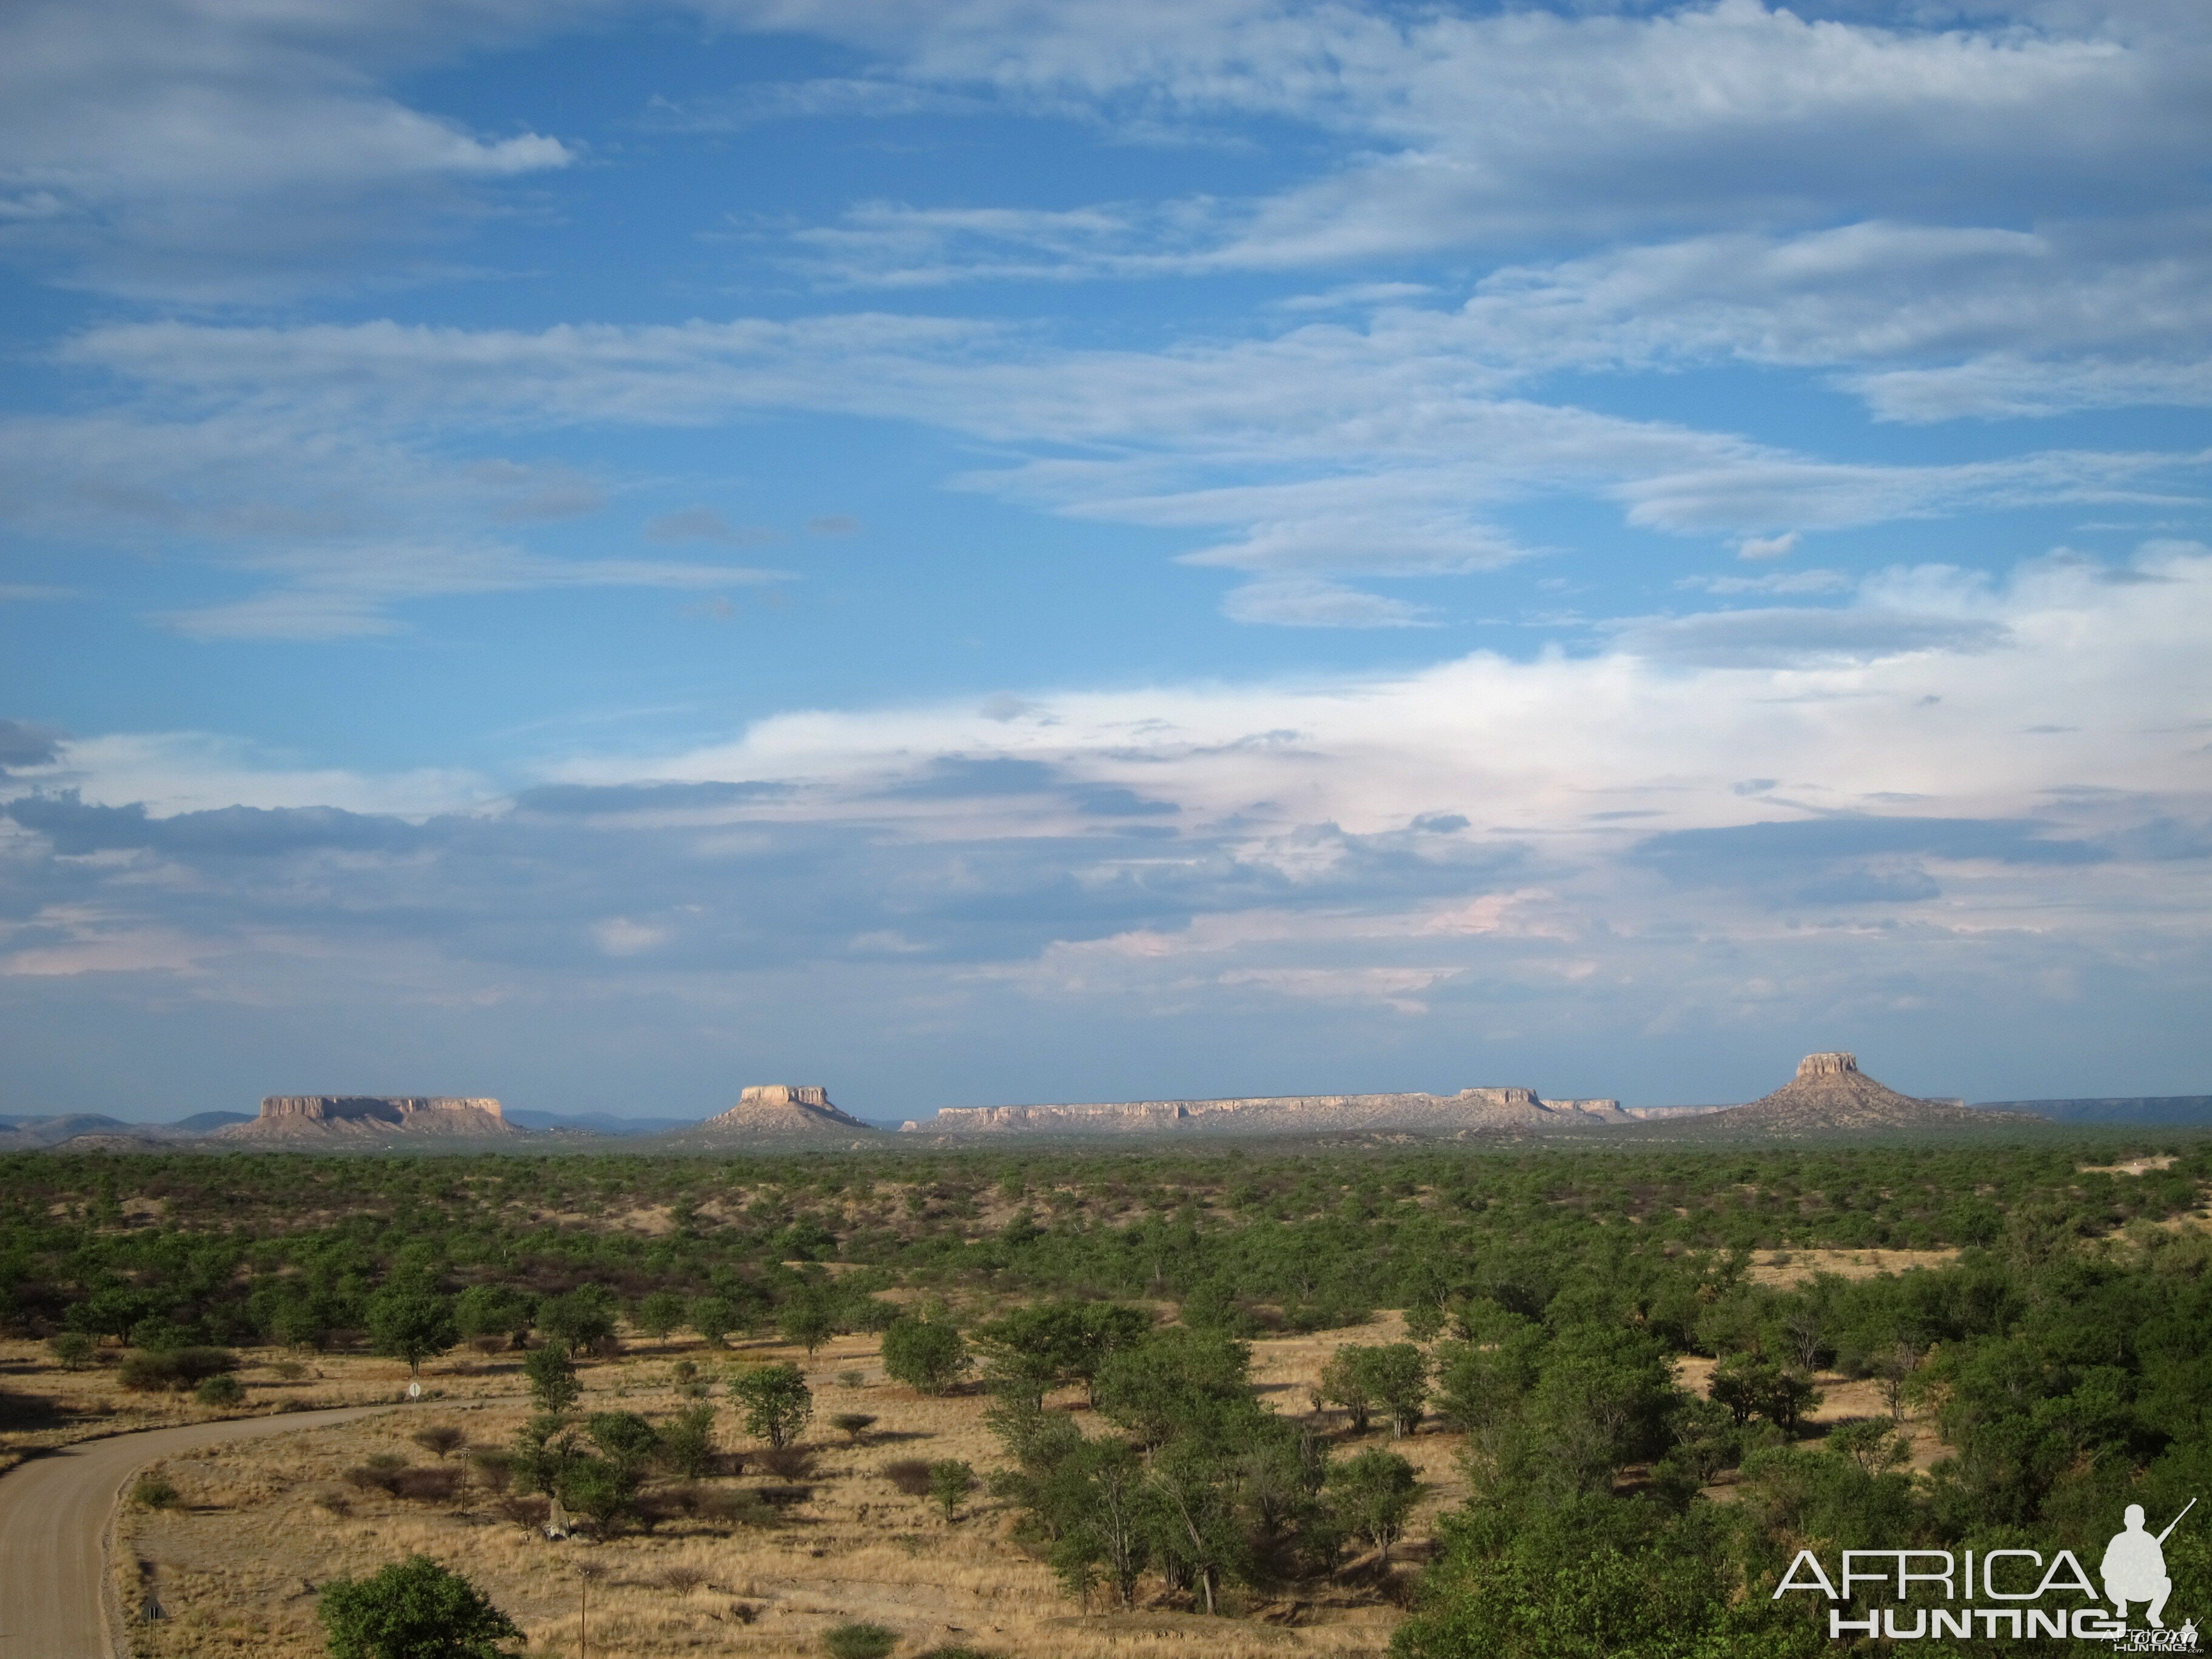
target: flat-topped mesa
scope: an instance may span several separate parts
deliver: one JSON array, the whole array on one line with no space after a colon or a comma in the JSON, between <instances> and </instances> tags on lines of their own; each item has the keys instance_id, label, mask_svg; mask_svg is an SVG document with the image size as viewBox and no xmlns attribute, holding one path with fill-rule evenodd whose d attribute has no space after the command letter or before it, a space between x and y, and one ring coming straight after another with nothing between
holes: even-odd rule
<instances>
[{"instance_id":1,"label":"flat-topped mesa","mask_svg":"<svg viewBox=\"0 0 2212 1659\"><path fill-rule=\"evenodd\" d=\"M295 1118L315 1121L359 1120L400 1122L425 1113L478 1113L505 1121L501 1103L493 1097L394 1097L270 1096L261 1100L259 1121Z\"/></svg>"},{"instance_id":2,"label":"flat-topped mesa","mask_svg":"<svg viewBox=\"0 0 2212 1659\"><path fill-rule=\"evenodd\" d=\"M255 1139L277 1136L384 1135L508 1136L525 1133L506 1119L501 1103L493 1097L353 1097L328 1095L264 1097L257 1119L218 1128L210 1139Z\"/></svg>"},{"instance_id":3,"label":"flat-topped mesa","mask_svg":"<svg viewBox=\"0 0 2212 1659\"><path fill-rule=\"evenodd\" d=\"M739 1107L750 1106L769 1107L795 1105L823 1107L835 1110L823 1085L748 1085L740 1090Z\"/></svg>"},{"instance_id":4,"label":"flat-topped mesa","mask_svg":"<svg viewBox=\"0 0 2212 1659\"><path fill-rule=\"evenodd\" d=\"M1468 1088L1450 1096L1416 1092L1087 1103L942 1109L931 1119L904 1123L907 1133L963 1134L993 1132L1073 1134L1122 1134L1173 1132L1212 1134L1286 1134L1374 1132L1431 1133L1507 1129L1585 1128L1597 1123L1623 1121L1615 1101L1546 1102L1525 1086Z\"/></svg>"},{"instance_id":5,"label":"flat-topped mesa","mask_svg":"<svg viewBox=\"0 0 2212 1659\"><path fill-rule=\"evenodd\" d=\"M1844 1051L1831 1051L1808 1054L1799 1063L1795 1075L1798 1079L1807 1079L1860 1073L1856 1054Z\"/></svg>"}]
</instances>

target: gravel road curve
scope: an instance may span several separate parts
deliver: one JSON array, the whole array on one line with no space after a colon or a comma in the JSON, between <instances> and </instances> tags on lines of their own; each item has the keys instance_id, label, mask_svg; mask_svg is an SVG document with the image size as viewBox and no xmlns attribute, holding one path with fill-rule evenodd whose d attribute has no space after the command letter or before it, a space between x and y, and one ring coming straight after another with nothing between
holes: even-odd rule
<instances>
[{"instance_id":1,"label":"gravel road curve","mask_svg":"<svg viewBox=\"0 0 2212 1659\"><path fill-rule=\"evenodd\" d=\"M135 1472L151 1461L218 1443L318 1427L392 1408L371 1407L300 1413L147 1431L77 1443L34 1458L0 1478L0 1659L115 1659L104 1604L104 1534L117 1495Z\"/></svg>"}]
</instances>

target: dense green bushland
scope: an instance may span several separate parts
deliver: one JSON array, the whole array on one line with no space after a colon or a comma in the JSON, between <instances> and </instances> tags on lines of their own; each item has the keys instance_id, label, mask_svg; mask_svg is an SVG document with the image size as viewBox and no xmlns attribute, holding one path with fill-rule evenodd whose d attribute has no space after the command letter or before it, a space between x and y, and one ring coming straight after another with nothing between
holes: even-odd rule
<instances>
[{"instance_id":1,"label":"dense green bushland","mask_svg":"<svg viewBox=\"0 0 2212 1659\"><path fill-rule=\"evenodd\" d=\"M711 1449L712 1410L665 1425L605 1412L575 1421L574 1356L686 1327L710 1342L769 1329L811 1351L836 1330L881 1329L902 1376L934 1392L980 1371L1007 1456L988 1484L1074 1596L1125 1598L1147 1583L1212 1608L1358 1571L1383 1577L1416 1483L1389 1442L1435 1419L1463 1433L1476 1498L1449 1522L1397 1644L1404 1656L1798 1655L1830 1650L1824 1601L1766 1594L1798 1548L2069 1547L2092 1563L2128 1501L2163 1521L2212 1487L2212 1253L2203 1233L2158 1225L2200 1203L2212 1152L2174 1137L2172 1165L2128 1175L2083 1167L2162 1148L2151 1137L1877 1148L1120 1152L703 1159L601 1156L402 1158L21 1157L0 1161L0 1317L17 1334L126 1342L148 1377L218 1373L231 1345L362 1346L417 1364L457 1343L525 1349L544 1416L516 1456L517 1478L611 1527L657 1471L697 1470ZM1249 1386L1249 1340L1278 1329L1343 1331L1319 1393L1340 1416L1264 1410ZM1875 1246L1954 1249L1955 1261L1900 1275L1762 1285L1750 1268L1801 1250ZM2212 1525L2191 1522L2168 1543L2176 1617L2212 1612ZM1803 1430L1826 1375L1871 1380L1881 1409L1820 1437ZM733 1379L729 1397L746 1422L775 1405L803 1425L805 1382L773 1367ZM1906 1469L1899 1426L1936 1429L1943 1451L1932 1471ZM1358 1329L1376 1308L1405 1309L1410 1341L1384 1342ZM956 1519L971 1474L949 1465L932 1488ZM933 1292L917 1317L875 1294L896 1285ZM1682 1355L1714 1361L1697 1395L1676 1383ZM1095 1416L1048 1407L1070 1384L1087 1392Z\"/></svg>"}]
</instances>

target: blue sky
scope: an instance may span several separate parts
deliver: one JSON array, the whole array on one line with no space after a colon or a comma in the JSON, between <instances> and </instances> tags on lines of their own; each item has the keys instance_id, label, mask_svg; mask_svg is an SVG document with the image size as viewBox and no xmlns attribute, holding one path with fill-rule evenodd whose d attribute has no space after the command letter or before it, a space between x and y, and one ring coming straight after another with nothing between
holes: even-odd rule
<instances>
[{"instance_id":1,"label":"blue sky","mask_svg":"<svg viewBox=\"0 0 2212 1659\"><path fill-rule=\"evenodd\" d=\"M2203 1091L2212 988L2212 19L2188 2L1504 6L715 0L692 4L27 0L0 32L0 1109L164 1116L305 1090L483 1092L542 1109L706 1114L750 1080L817 1080L868 1116L988 1102L1504 1084L1645 1103L1746 1098L1813 1048L1846 1047L1899 1087L1978 1097Z\"/></svg>"}]
</instances>

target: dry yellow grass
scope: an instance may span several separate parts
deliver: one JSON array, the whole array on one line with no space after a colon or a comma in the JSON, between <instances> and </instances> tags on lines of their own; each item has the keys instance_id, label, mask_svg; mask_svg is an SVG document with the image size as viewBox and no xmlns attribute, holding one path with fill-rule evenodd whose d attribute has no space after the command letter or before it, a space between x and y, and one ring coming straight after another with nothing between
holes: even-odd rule
<instances>
[{"instance_id":1,"label":"dry yellow grass","mask_svg":"<svg viewBox=\"0 0 2212 1659\"><path fill-rule=\"evenodd\" d=\"M423 1382L442 1396L364 1421L168 1459L160 1470L183 1495L175 1511L127 1511L118 1532L118 1584L132 1607L149 1583L169 1616L133 1630L137 1652L149 1659L234 1654L295 1659L322 1652L314 1591L335 1576L364 1574L417 1550L466 1573L526 1631L532 1656L576 1653L580 1561L603 1563L608 1575L590 1591L590 1650L595 1659L635 1659L702 1652L740 1656L819 1655L822 1632L847 1620L868 1620L899 1632L904 1653L960 1643L1012 1659L1144 1659L1379 1656L1401 1614L1387 1598L1354 1583L1297 1602L1243 1603L1244 1618L1206 1619L1173 1607L1083 1613L1007 1535L1013 1517L980 1492L952 1525L929 1500L900 1495L879 1473L892 1457L961 1458L983 1471L1003 1462L976 1393L932 1399L883 1382L876 1340L848 1336L812 1358L772 1344L745 1345L744 1357L801 1363L817 1396L812 1496L777 1528L722 1532L683 1521L599 1543L550 1543L498 1516L485 1494L430 1506L339 1487L343 1470L380 1451L434 1462L406 1437L427 1423L453 1423L479 1444L508 1443L528 1413L507 1367L453 1376L441 1362L425 1368ZM584 1409L674 1410L671 1361L687 1356L718 1370L725 1358L679 1343L586 1367ZM1343 1340L1383 1341L1402 1334L1387 1318L1372 1328L1255 1345L1255 1376L1275 1408L1303 1414L1320 1366ZM1397 1443L1429 1484L1401 1559L1419 1559L1431 1517L1464 1496L1454 1437L1427 1432ZM325 1358L318 1396L391 1398L405 1373L389 1362ZM878 1416L866 1443L852 1448L826 1422L844 1409ZM746 1444L718 1394L722 1443ZM319 1493L345 1490L349 1514L318 1507ZM837 1376L857 1370L868 1381L851 1389Z\"/></svg>"},{"instance_id":2,"label":"dry yellow grass","mask_svg":"<svg viewBox=\"0 0 2212 1659\"><path fill-rule=\"evenodd\" d=\"M1956 1248L1919 1249L1866 1248L1863 1249L1806 1249L1776 1254L1753 1265L1748 1274L1754 1283L1791 1286L1825 1273L1851 1279L1869 1279L1887 1273L1900 1273L1915 1267L1939 1267L1956 1260L1960 1253Z\"/></svg>"}]
</instances>

